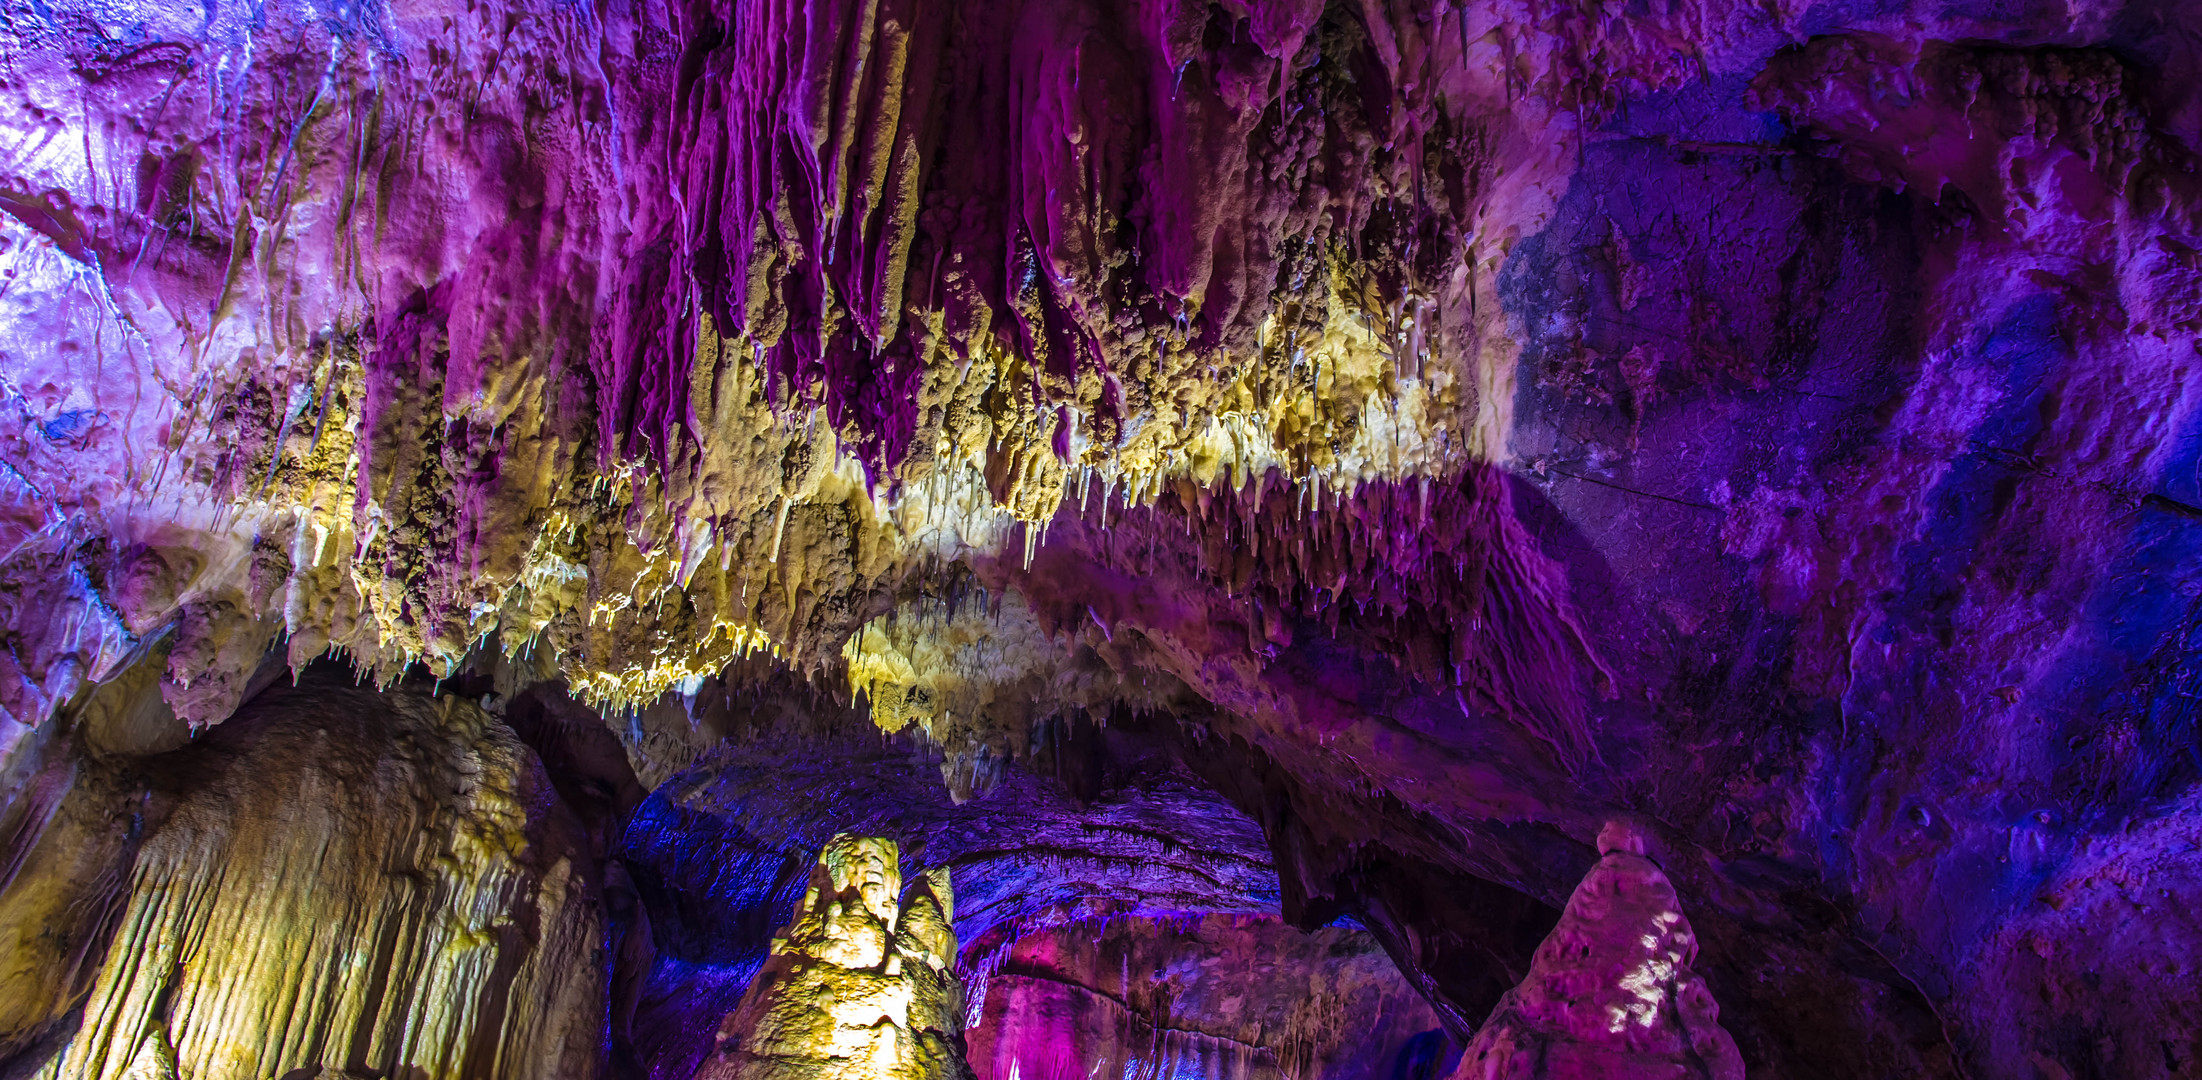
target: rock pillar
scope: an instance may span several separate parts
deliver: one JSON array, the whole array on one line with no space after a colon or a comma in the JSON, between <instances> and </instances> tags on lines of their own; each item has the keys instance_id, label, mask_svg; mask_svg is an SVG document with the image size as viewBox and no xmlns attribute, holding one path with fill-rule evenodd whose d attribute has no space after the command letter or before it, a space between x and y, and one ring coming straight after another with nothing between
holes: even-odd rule
<instances>
[{"instance_id":1,"label":"rock pillar","mask_svg":"<svg viewBox=\"0 0 2202 1080\"><path fill-rule=\"evenodd\" d=\"M1698 945L1671 883L1646 853L1643 837L1627 824L1609 823L1598 840L1602 857L1572 894L1559 924L1538 949L1525 980L1504 996L1468 1047L1452 1080L1593 1080L1622 1076L1643 1080L1743 1080L1744 1069L1731 1037L1718 1025L1718 1007L1704 983L1690 970Z\"/></svg>"}]
</instances>

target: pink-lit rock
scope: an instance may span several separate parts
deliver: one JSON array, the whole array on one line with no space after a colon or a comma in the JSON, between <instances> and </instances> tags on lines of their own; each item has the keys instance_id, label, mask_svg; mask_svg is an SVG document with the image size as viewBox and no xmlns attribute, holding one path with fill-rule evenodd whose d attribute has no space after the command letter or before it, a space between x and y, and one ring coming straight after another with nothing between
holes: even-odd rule
<instances>
[{"instance_id":1,"label":"pink-lit rock","mask_svg":"<svg viewBox=\"0 0 2202 1080\"><path fill-rule=\"evenodd\" d=\"M1625 1076L1656 1080L1742 1080L1745 1068L1733 1042L1718 1022L1719 1007L1704 983L1690 968L1699 946L1671 882L1645 852L1645 838L1623 822L1613 822L1599 835L1600 859L1570 897L1558 925L1537 952L1527 979L1503 998L1464 1053L1453 1080L1595 1080Z\"/></svg>"},{"instance_id":2,"label":"pink-lit rock","mask_svg":"<svg viewBox=\"0 0 2202 1080\"><path fill-rule=\"evenodd\" d=\"M1345 1080L1364 1076L1433 1076L1449 1045L1436 1017L1366 932L1334 927L1304 933L1265 917L1213 915L1196 919L1102 919L1067 925L1021 939L988 968L984 1010L969 1035L973 1068L980 1080L1072 1080L1090 1076L1193 1075L1258 1080Z\"/></svg>"},{"instance_id":3,"label":"pink-lit rock","mask_svg":"<svg viewBox=\"0 0 2202 1080\"><path fill-rule=\"evenodd\" d=\"M0 24L0 913L29 945L1 991L15 1071L59 1050L204 1076L206 1044L67 1023L108 961L107 916L165 792L241 705L327 655L407 697L456 692L542 755L538 811L572 826L600 885L564 925L601 928L605 1075L689 1080L834 834L892 837L912 867L958 873L960 970L1084 919L1212 914L1363 928L1459 1043L1520 983L1616 815L1642 822L1740 1057L1757 1076L2177 1076L2202 1059L2185 957L2202 892L2186 856L2202 770L2202 189L2202 7L2193 0L1697 0L1599 6L1523 0L387 0L21 0Z\"/></svg>"}]
</instances>

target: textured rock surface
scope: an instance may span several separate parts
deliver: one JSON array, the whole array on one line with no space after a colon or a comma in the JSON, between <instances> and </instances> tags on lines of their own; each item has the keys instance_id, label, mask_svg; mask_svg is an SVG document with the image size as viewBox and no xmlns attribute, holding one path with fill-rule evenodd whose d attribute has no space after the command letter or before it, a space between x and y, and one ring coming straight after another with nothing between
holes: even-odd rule
<instances>
[{"instance_id":1,"label":"textured rock surface","mask_svg":"<svg viewBox=\"0 0 2202 1080\"><path fill-rule=\"evenodd\" d=\"M972 1065L980 1080L1067 1080L1095 1076L1200 1076L1231 1080L1343 1080L1361 1077L1436 1080L1449 1047L1435 1015L1366 932L1333 927L1305 934L1268 917L1210 915L1197 919L1093 919L1021 938L988 977L985 1007L970 1036Z\"/></svg>"},{"instance_id":2,"label":"textured rock surface","mask_svg":"<svg viewBox=\"0 0 2202 1080\"><path fill-rule=\"evenodd\" d=\"M1644 838L1628 825L1613 823L1600 836L1601 859L1572 894L1553 933L1538 950L1526 980L1502 999L1463 1053L1455 1080L1501 1080L1550 1078L1570 1080L1626 1076L1654 1079L1743 1080L1744 1068L1733 1041L1718 1023L1719 1010L1704 982L1690 969L1697 952L1697 941L1670 882L1645 852Z\"/></svg>"},{"instance_id":3,"label":"textured rock surface","mask_svg":"<svg viewBox=\"0 0 2202 1080\"><path fill-rule=\"evenodd\" d=\"M938 869L913 882L905 894L895 844L885 840L839 836L826 843L792 923L772 943L771 952L737 1008L719 1029L716 1049L696 1073L698 1080L764 1080L768 1078L966 1080L972 1075L964 1060L962 987L952 967L957 958L950 873Z\"/></svg>"},{"instance_id":4,"label":"textured rock surface","mask_svg":"<svg viewBox=\"0 0 2202 1080\"><path fill-rule=\"evenodd\" d=\"M1387 68L1435 62L1453 39L1405 12L1377 23L1303 2L1214 21L1203 9L743 3L611 9L346 9L34 9L13 25L6 126L36 146L7 163L15 400L17 591L76 611L21 609L28 648L0 687L11 716L35 722L151 629L178 627L169 696L192 720L217 721L236 701L237 680L280 626L301 661L333 643L385 675L417 657L449 666L483 633L554 650L584 697L636 703L753 650L826 658L927 559L1034 542L1065 498L1148 502L1168 477L1361 476L1432 470L1467 446L1476 322L1461 251L1472 138L1437 115L1435 86L1395 109Z\"/></svg>"},{"instance_id":5,"label":"textured rock surface","mask_svg":"<svg viewBox=\"0 0 2202 1080\"><path fill-rule=\"evenodd\" d=\"M39 944L35 928L72 925L41 900L57 888L104 888L77 901L114 910L102 960L82 997L53 1007L77 1016L75 1035L34 1074L43 1077L268 1077L329 1071L422 1077L533 1077L589 1074L600 1060L603 993L595 961L602 937L591 859L530 751L472 704L414 694L374 695L328 672L298 689L269 690L218 732L136 766L136 791L115 780L79 786L64 813L124 833L137 855L94 877L35 858L0 897L12 967ZM101 851L97 828L50 829L40 847ZM71 985L10 974L11 1004Z\"/></svg>"},{"instance_id":6,"label":"textured rock surface","mask_svg":"<svg viewBox=\"0 0 2202 1080\"><path fill-rule=\"evenodd\" d=\"M2202 191L2202 11L2190 0L1560 3L1432 0L668 0L199 4L22 0L0 22L0 873L8 895L0 1053L46 1059L143 906L140 880L198 881L154 845L191 755L253 753L237 704L331 648L416 703L431 679L506 702L484 746L525 742L595 867L571 916L604 951L604 1070L686 1079L787 919L818 848L840 831L894 838L914 867L958 874L960 966L974 975L1025 935L1091 917L1216 912L1364 924L1459 1041L1521 980L1616 815L1641 821L1700 940L1696 967L1754 1076L2164 1076L2202 1062L2190 982L2202 638ZM170 1048L131 1030L77 1048L157 1069ZM254 867L278 839L208 836ZM515 897L553 880L519 854ZM293 808L343 826L337 793Z\"/></svg>"},{"instance_id":7,"label":"textured rock surface","mask_svg":"<svg viewBox=\"0 0 2202 1080\"><path fill-rule=\"evenodd\" d=\"M1106 761L1073 761L1041 772L1005 765L990 788L958 805L942 782L939 750L918 739L882 740L864 712L815 699L806 710L784 710L797 695L752 698L707 687L696 699L696 725L678 710L644 713L628 736L642 764L689 763L639 807L627 832L622 854L650 911L659 948L635 1011L636 1042L655 1044L653 1075L686 1077L679 1063L715 1044L712 1036L763 958L774 929L789 924L819 849L840 829L883 835L901 846L904 875L951 872L958 885L955 913L962 971L974 1006L988 1002L987 973L1020 937L1052 926L1109 915L1155 915L1188 911L1273 912L1279 898L1259 828L1185 768L1116 728L1119 750Z\"/></svg>"}]
</instances>

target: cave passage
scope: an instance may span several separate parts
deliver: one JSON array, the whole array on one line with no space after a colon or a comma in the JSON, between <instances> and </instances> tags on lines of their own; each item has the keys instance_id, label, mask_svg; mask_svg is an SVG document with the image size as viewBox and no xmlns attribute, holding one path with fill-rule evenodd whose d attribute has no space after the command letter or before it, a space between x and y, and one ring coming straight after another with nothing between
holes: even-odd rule
<instances>
[{"instance_id":1,"label":"cave passage","mask_svg":"<svg viewBox=\"0 0 2202 1080\"><path fill-rule=\"evenodd\" d=\"M2202 1079L2202 0L467 0L0 0L0 1080L1856 1080Z\"/></svg>"}]
</instances>

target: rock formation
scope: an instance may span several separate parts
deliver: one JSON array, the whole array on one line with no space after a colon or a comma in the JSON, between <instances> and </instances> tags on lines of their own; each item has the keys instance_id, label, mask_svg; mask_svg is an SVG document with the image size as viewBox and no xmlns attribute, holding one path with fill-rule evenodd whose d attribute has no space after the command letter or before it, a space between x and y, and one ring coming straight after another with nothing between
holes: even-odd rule
<instances>
[{"instance_id":1,"label":"rock formation","mask_svg":"<svg viewBox=\"0 0 2202 1080\"><path fill-rule=\"evenodd\" d=\"M2165 1077L2202 1070L2196 834L2202 767L2202 0L589 0L0 0L0 1075L561 1076L672 1080L736 1066L719 1032L764 1006L749 991L834 836L891 841L909 881L954 876L953 933L923 947L969 989L981 1070L1025 1061L985 980L1065 975L1064 1000L1157 993L1155 981L1036 959L1072 929L1247 920L1294 959L1197 995L1231 1069L1401 1068L1424 1080L1483 1032L1568 1046L1540 954L1574 895L1645 871L1598 843L1605 822L1632 820L1697 938L1693 971L1753 1077ZM1364 978L1374 947L1431 1014L1405 1058L1291 1054L1263 1016ZM1076 1024L1079 1062L1154 1062ZM1175 961L1126 937L1108 955Z\"/></svg>"},{"instance_id":2,"label":"rock formation","mask_svg":"<svg viewBox=\"0 0 2202 1080\"><path fill-rule=\"evenodd\" d=\"M968 1080L971 1075L963 1053L963 995L954 968L953 893L947 871L935 871L914 882L905 896L895 844L885 840L838 836L825 845L793 922L772 943L771 952L741 1002L718 1031L717 1050L695 1075L702 1080Z\"/></svg>"},{"instance_id":3,"label":"rock formation","mask_svg":"<svg viewBox=\"0 0 2202 1080\"><path fill-rule=\"evenodd\" d=\"M1610 823L1598 838L1602 856L1568 900L1557 927L1537 951L1526 979L1502 999L1465 1051L1454 1080L1584 1080L1622 1076L1658 1080L1743 1080L1745 1069L1732 1039L1718 1024L1719 1009L1705 983L1690 968L1699 946L1668 878L1645 853L1645 838L1623 822Z\"/></svg>"},{"instance_id":4,"label":"rock formation","mask_svg":"<svg viewBox=\"0 0 2202 1080\"><path fill-rule=\"evenodd\" d=\"M66 860L100 850L81 828L51 828L12 884L0 918L0 969L10 972L8 1040L19 1048L65 1012L76 1028L35 1075L56 1080L242 1077L336 1074L449 1078L586 1075L600 1058L604 991L595 963L604 936L595 867L529 748L469 701L359 692L334 679L265 691L228 723L128 781L110 776L71 791L62 817L127 817L136 853L90 873ZM56 933L84 920L112 934L89 982L43 975ZM21 1011L49 1001L41 1017Z\"/></svg>"}]
</instances>

